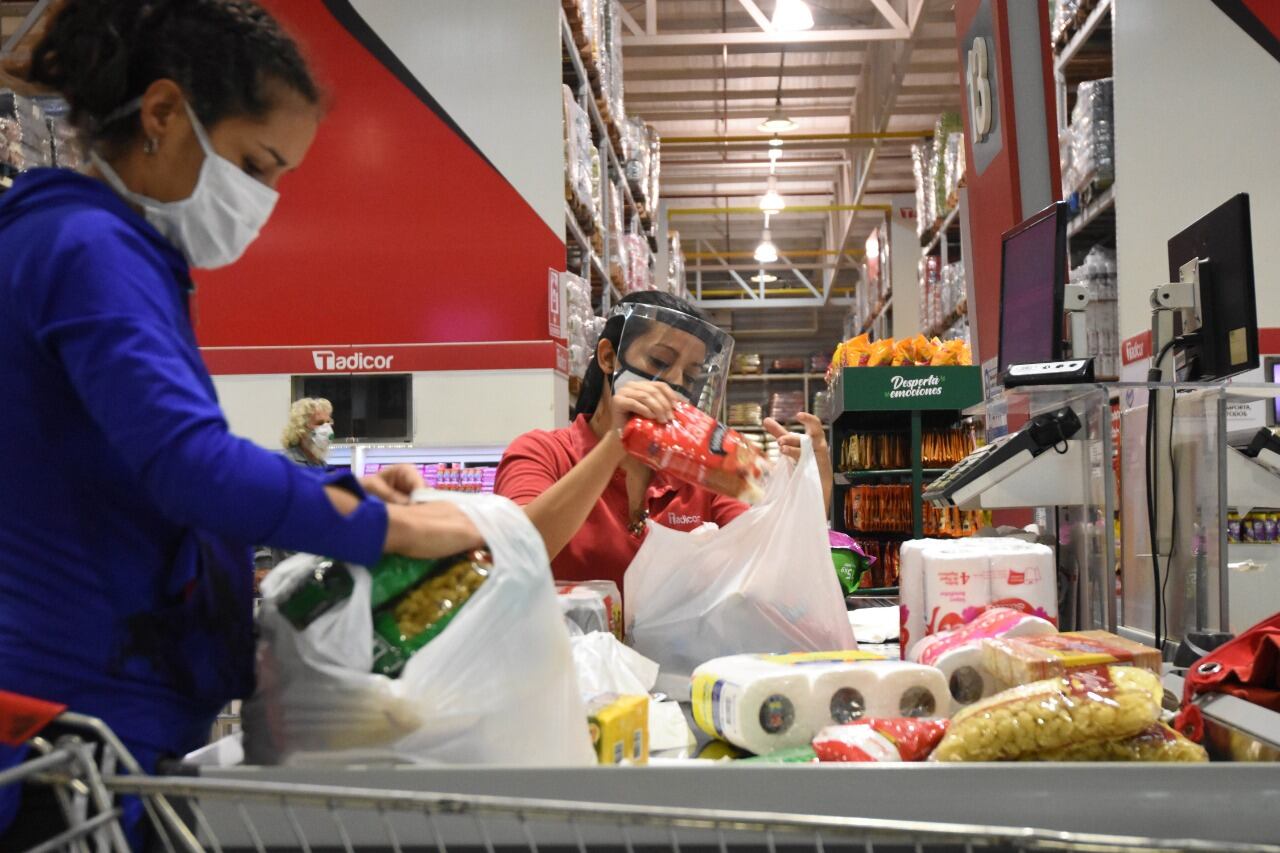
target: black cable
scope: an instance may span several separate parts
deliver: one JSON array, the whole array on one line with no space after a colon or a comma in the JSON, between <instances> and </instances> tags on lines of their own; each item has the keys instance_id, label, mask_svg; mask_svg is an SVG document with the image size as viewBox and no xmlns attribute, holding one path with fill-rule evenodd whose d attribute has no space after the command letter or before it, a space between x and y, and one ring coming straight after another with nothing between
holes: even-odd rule
<instances>
[{"instance_id":1,"label":"black cable","mask_svg":"<svg viewBox=\"0 0 1280 853\"><path fill-rule=\"evenodd\" d=\"M1171 531L1178 531L1178 477L1173 448L1173 440L1176 404L1177 397L1175 392L1171 400L1168 451L1171 468L1171 494L1172 502ZM1161 632L1162 637L1168 639L1168 615L1167 588L1171 574L1172 562L1178 543L1177 536L1171 536L1170 550L1166 560L1166 569L1163 582L1160 591L1161 609L1163 614L1163 620Z\"/></svg>"},{"instance_id":2,"label":"black cable","mask_svg":"<svg viewBox=\"0 0 1280 853\"><path fill-rule=\"evenodd\" d=\"M1157 443L1157 413L1159 405L1159 390L1153 388L1149 394L1146 431L1147 442L1145 459L1148 521L1152 565L1154 606L1153 619L1153 634L1157 648L1163 651L1165 618L1163 604L1164 582L1162 578L1158 550L1158 502L1154 481L1155 470L1158 463L1155 457ZM1162 362L1178 341L1174 339L1166 343L1158 354L1148 375L1149 382L1159 382L1163 380ZM1166 562L1166 576L1169 570Z\"/></svg>"}]
</instances>

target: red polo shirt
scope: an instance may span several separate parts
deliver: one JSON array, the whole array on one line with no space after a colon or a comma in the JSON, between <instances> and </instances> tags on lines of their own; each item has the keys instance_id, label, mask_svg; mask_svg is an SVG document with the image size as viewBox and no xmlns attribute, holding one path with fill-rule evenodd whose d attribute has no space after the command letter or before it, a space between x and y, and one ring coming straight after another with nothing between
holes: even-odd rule
<instances>
[{"instance_id":1,"label":"red polo shirt","mask_svg":"<svg viewBox=\"0 0 1280 853\"><path fill-rule=\"evenodd\" d=\"M570 581L606 579L614 581L622 591L624 574L644 539L631 533L625 472L619 467L590 512L584 524L552 562L553 573L557 580ZM552 431L532 431L516 439L504 454L497 473L495 491L523 506L534 500L564 476L599 443L585 414L568 427ZM655 470L649 485L646 499L650 519L666 527L683 531L692 530L708 521L723 527L747 509L746 504L670 478Z\"/></svg>"}]
</instances>

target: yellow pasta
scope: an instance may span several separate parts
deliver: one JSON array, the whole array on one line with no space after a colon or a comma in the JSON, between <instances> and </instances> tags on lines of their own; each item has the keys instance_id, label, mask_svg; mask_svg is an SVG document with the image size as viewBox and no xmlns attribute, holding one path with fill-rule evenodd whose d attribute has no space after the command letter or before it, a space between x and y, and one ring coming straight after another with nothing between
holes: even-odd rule
<instances>
[{"instance_id":1,"label":"yellow pasta","mask_svg":"<svg viewBox=\"0 0 1280 853\"><path fill-rule=\"evenodd\" d=\"M1157 722L1162 692L1157 676L1137 667L1109 666L1072 672L1064 676L1015 687L963 709L953 719L948 732L931 757L941 761L993 761L1018 759L1078 745L1134 737Z\"/></svg>"},{"instance_id":2,"label":"yellow pasta","mask_svg":"<svg viewBox=\"0 0 1280 853\"><path fill-rule=\"evenodd\" d=\"M1145 762L1207 762L1209 759L1205 749L1164 724L1157 723L1133 737L1073 745L1061 749L1048 751L1032 756L1027 760L1058 761L1089 761L1112 762L1124 761Z\"/></svg>"}]
</instances>

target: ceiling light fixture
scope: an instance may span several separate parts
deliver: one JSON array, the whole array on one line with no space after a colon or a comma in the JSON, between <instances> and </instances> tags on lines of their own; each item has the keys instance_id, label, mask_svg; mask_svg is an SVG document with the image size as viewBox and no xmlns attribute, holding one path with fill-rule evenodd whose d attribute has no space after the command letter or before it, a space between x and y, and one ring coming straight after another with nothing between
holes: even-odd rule
<instances>
[{"instance_id":1,"label":"ceiling light fixture","mask_svg":"<svg viewBox=\"0 0 1280 853\"><path fill-rule=\"evenodd\" d=\"M771 148L768 152L768 158L771 164L775 164L780 160L782 153L782 149L778 148Z\"/></svg>"},{"instance_id":2,"label":"ceiling light fixture","mask_svg":"<svg viewBox=\"0 0 1280 853\"><path fill-rule=\"evenodd\" d=\"M776 214L785 209L786 205L785 201L777 189L777 179L775 175L770 175L768 179L768 185L766 193L760 198L759 205L759 209L763 212L769 214Z\"/></svg>"},{"instance_id":3,"label":"ceiling light fixture","mask_svg":"<svg viewBox=\"0 0 1280 853\"><path fill-rule=\"evenodd\" d=\"M754 259L760 263L775 263L778 259L778 254L776 246L772 243L770 231L767 227L763 231L761 243L757 247L754 254Z\"/></svg>"},{"instance_id":4,"label":"ceiling light fixture","mask_svg":"<svg viewBox=\"0 0 1280 853\"><path fill-rule=\"evenodd\" d=\"M769 141L768 145L773 148L781 148L784 144L784 140L775 134Z\"/></svg>"},{"instance_id":5,"label":"ceiling light fixture","mask_svg":"<svg viewBox=\"0 0 1280 853\"><path fill-rule=\"evenodd\" d=\"M778 280L777 276L762 271L749 279L753 282L760 284L767 284L777 282Z\"/></svg>"},{"instance_id":6,"label":"ceiling light fixture","mask_svg":"<svg viewBox=\"0 0 1280 853\"><path fill-rule=\"evenodd\" d=\"M793 32L806 30L814 28L814 21L811 10L803 0L777 0L771 24L777 32Z\"/></svg>"},{"instance_id":7,"label":"ceiling light fixture","mask_svg":"<svg viewBox=\"0 0 1280 853\"><path fill-rule=\"evenodd\" d=\"M790 131L798 127L798 123L787 116L783 110L780 95L776 101L775 108L771 115L758 125L758 129L763 132L778 133Z\"/></svg>"}]
</instances>

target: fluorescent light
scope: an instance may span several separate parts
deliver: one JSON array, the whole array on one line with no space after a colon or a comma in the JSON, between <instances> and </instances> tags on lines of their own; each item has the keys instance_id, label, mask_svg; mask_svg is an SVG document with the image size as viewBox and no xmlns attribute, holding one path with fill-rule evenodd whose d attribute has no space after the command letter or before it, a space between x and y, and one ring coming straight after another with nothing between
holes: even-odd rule
<instances>
[{"instance_id":1,"label":"fluorescent light","mask_svg":"<svg viewBox=\"0 0 1280 853\"><path fill-rule=\"evenodd\" d=\"M763 231L761 243L757 247L754 254L754 259L760 263L775 263L778 259L778 254L776 246L772 243L769 229L767 228Z\"/></svg>"},{"instance_id":2,"label":"fluorescent light","mask_svg":"<svg viewBox=\"0 0 1280 853\"><path fill-rule=\"evenodd\" d=\"M773 113L757 126L761 132L775 133L786 132L795 129L799 125L783 113L780 97L778 98Z\"/></svg>"},{"instance_id":3,"label":"fluorescent light","mask_svg":"<svg viewBox=\"0 0 1280 853\"><path fill-rule=\"evenodd\" d=\"M767 284L777 282L778 278L771 274L762 271L749 279L753 282L761 284Z\"/></svg>"},{"instance_id":4,"label":"fluorescent light","mask_svg":"<svg viewBox=\"0 0 1280 853\"><path fill-rule=\"evenodd\" d=\"M780 32L792 32L813 29L814 21L811 11L806 3L801 0L777 0L772 21L773 28Z\"/></svg>"},{"instance_id":5,"label":"fluorescent light","mask_svg":"<svg viewBox=\"0 0 1280 853\"><path fill-rule=\"evenodd\" d=\"M786 205L785 201L777 189L777 180L776 176L770 175L768 181L768 187L767 191L761 198L759 202L759 207L762 212L772 214L776 214L785 209Z\"/></svg>"},{"instance_id":6,"label":"fluorescent light","mask_svg":"<svg viewBox=\"0 0 1280 853\"><path fill-rule=\"evenodd\" d=\"M781 148L784 144L784 140L779 137L775 134L768 142L769 146L776 149Z\"/></svg>"}]
</instances>

